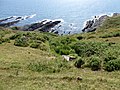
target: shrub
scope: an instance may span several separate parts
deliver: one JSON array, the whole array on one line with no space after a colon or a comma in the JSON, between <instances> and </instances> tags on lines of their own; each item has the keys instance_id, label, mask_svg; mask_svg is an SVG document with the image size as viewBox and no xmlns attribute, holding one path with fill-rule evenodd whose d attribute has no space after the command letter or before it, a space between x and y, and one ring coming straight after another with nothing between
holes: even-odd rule
<instances>
[{"instance_id":1,"label":"shrub","mask_svg":"<svg viewBox=\"0 0 120 90\"><path fill-rule=\"evenodd\" d=\"M76 41L76 39L74 38L66 37L68 38L63 38L60 40L62 44L67 45L71 43Z\"/></svg>"},{"instance_id":2,"label":"shrub","mask_svg":"<svg viewBox=\"0 0 120 90\"><path fill-rule=\"evenodd\" d=\"M16 34L11 36L10 39L12 40L22 37L24 35L21 33L16 33Z\"/></svg>"},{"instance_id":3,"label":"shrub","mask_svg":"<svg viewBox=\"0 0 120 90\"><path fill-rule=\"evenodd\" d=\"M29 69L33 71L40 72L47 69L49 68L45 65L40 63L41 62L35 62L37 63L33 62L35 63L30 63L28 66Z\"/></svg>"},{"instance_id":4,"label":"shrub","mask_svg":"<svg viewBox=\"0 0 120 90\"><path fill-rule=\"evenodd\" d=\"M66 45L63 45L55 47L55 52L61 55L68 55L74 53L74 52L73 48L72 50L70 46Z\"/></svg>"},{"instance_id":5,"label":"shrub","mask_svg":"<svg viewBox=\"0 0 120 90\"><path fill-rule=\"evenodd\" d=\"M72 47L79 56L84 57L89 57L93 55L98 55L103 54L104 51L107 46L108 48L108 44L104 43L96 42L78 42L80 43L76 43L72 45Z\"/></svg>"},{"instance_id":6,"label":"shrub","mask_svg":"<svg viewBox=\"0 0 120 90\"><path fill-rule=\"evenodd\" d=\"M10 28L13 30L19 30L20 28L15 26Z\"/></svg>"},{"instance_id":7,"label":"shrub","mask_svg":"<svg viewBox=\"0 0 120 90\"><path fill-rule=\"evenodd\" d=\"M5 40L4 38L2 42L10 42L10 39L9 38L5 38Z\"/></svg>"},{"instance_id":8,"label":"shrub","mask_svg":"<svg viewBox=\"0 0 120 90\"><path fill-rule=\"evenodd\" d=\"M81 67L85 62L81 59L83 58L79 58L75 63L74 66L78 68L82 68Z\"/></svg>"},{"instance_id":9,"label":"shrub","mask_svg":"<svg viewBox=\"0 0 120 90\"><path fill-rule=\"evenodd\" d=\"M48 61L47 63L45 62L40 63L42 62L33 62L28 65L28 69L36 72L40 72L53 73L58 73L64 70L67 70L71 68L70 64L69 66L68 63L69 62L58 60L54 61L49 61L51 62Z\"/></svg>"},{"instance_id":10,"label":"shrub","mask_svg":"<svg viewBox=\"0 0 120 90\"><path fill-rule=\"evenodd\" d=\"M90 64L89 65L91 69L91 70L95 71L100 69L101 67L101 62L99 58L97 57L91 57L90 60Z\"/></svg>"},{"instance_id":11,"label":"shrub","mask_svg":"<svg viewBox=\"0 0 120 90\"><path fill-rule=\"evenodd\" d=\"M81 36L78 36L77 39L79 40L81 40L85 37Z\"/></svg>"},{"instance_id":12,"label":"shrub","mask_svg":"<svg viewBox=\"0 0 120 90\"><path fill-rule=\"evenodd\" d=\"M26 37L23 37L16 39L14 45L17 46L25 47L29 46L28 39Z\"/></svg>"},{"instance_id":13,"label":"shrub","mask_svg":"<svg viewBox=\"0 0 120 90\"><path fill-rule=\"evenodd\" d=\"M105 70L111 72L111 71L120 70L120 60L116 60L118 59L114 60L111 60L105 63L104 68Z\"/></svg>"},{"instance_id":14,"label":"shrub","mask_svg":"<svg viewBox=\"0 0 120 90\"><path fill-rule=\"evenodd\" d=\"M33 48L38 48L39 47L39 43L33 43L29 46Z\"/></svg>"}]
</instances>

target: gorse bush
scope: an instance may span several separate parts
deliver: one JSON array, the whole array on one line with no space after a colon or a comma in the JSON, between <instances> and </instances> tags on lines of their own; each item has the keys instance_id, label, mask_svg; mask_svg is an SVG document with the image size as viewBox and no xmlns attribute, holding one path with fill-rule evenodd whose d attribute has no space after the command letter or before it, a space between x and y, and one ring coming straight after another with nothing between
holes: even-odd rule
<instances>
[{"instance_id":1,"label":"gorse bush","mask_svg":"<svg viewBox=\"0 0 120 90\"><path fill-rule=\"evenodd\" d=\"M33 62L28 65L28 69L34 71L39 72L52 73L58 73L64 71L62 70L67 70L71 68L71 66L67 63L69 62L61 61L56 61L52 62L43 63L39 62Z\"/></svg>"},{"instance_id":2,"label":"gorse bush","mask_svg":"<svg viewBox=\"0 0 120 90\"><path fill-rule=\"evenodd\" d=\"M107 43L93 42L81 42L74 44L72 47L79 56L85 57L89 57L93 55L99 55L103 54L104 50L108 47L108 44Z\"/></svg>"},{"instance_id":3,"label":"gorse bush","mask_svg":"<svg viewBox=\"0 0 120 90\"><path fill-rule=\"evenodd\" d=\"M12 40L16 39L15 40L14 45L17 46L25 47L30 46L32 48L37 48L41 50L47 51L47 49L48 49L46 44L45 43L49 41L49 39L50 35L47 36L46 34L38 33L32 32L34 33L30 32L26 32L28 33L17 33L9 38Z\"/></svg>"},{"instance_id":4,"label":"gorse bush","mask_svg":"<svg viewBox=\"0 0 120 90\"><path fill-rule=\"evenodd\" d=\"M16 33L16 34L11 36L10 39L13 40L21 37L22 35L22 33Z\"/></svg>"},{"instance_id":5,"label":"gorse bush","mask_svg":"<svg viewBox=\"0 0 120 90\"><path fill-rule=\"evenodd\" d=\"M100 69L101 67L101 61L99 57L93 56L90 58L90 62L89 65L91 69L91 70L95 71Z\"/></svg>"},{"instance_id":6,"label":"gorse bush","mask_svg":"<svg viewBox=\"0 0 120 90\"><path fill-rule=\"evenodd\" d=\"M0 39L0 44L4 43L5 42L10 42L10 39L8 38L3 38L5 39L1 38Z\"/></svg>"},{"instance_id":7,"label":"gorse bush","mask_svg":"<svg viewBox=\"0 0 120 90\"><path fill-rule=\"evenodd\" d=\"M25 47L29 46L28 39L26 37L22 37L20 38L15 40L14 45L17 46Z\"/></svg>"},{"instance_id":8,"label":"gorse bush","mask_svg":"<svg viewBox=\"0 0 120 90\"><path fill-rule=\"evenodd\" d=\"M77 41L77 39L68 37L67 38L66 37L62 38L59 38L57 41L57 37L54 41L54 39L48 43L50 43L50 48L56 52L58 54L63 55L67 55L75 53L74 49L71 48L71 45L72 43Z\"/></svg>"},{"instance_id":9,"label":"gorse bush","mask_svg":"<svg viewBox=\"0 0 120 90\"><path fill-rule=\"evenodd\" d=\"M50 68L46 66L48 65L42 64L39 62L33 63L35 62L31 63L28 65L28 68L33 71L39 72L44 71L49 69Z\"/></svg>"},{"instance_id":10,"label":"gorse bush","mask_svg":"<svg viewBox=\"0 0 120 90\"><path fill-rule=\"evenodd\" d=\"M61 55L68 55L75 52L74 51L74 50L70 48L72 47L65 45L61 45L63 46L59 46L55 47L56 54L57 53Z\"/></svg>"},{"instance_id":11,"label":"gorse bush","mask_svg":"<svg viewBox=\"0 0 120 90\"><path fill-rule=\"evenodd\" d=\"M85 37L81 36L78 36L77 39L79 40L81 40Z\"/></svg>"},{"instance_id":12,"label":"gorse bush","mask_svg":"<svg viewBox=\"0 0 120 90\"><path fill-rule=\"evenodd\" d=\"M111 72L111 71L120 70L120 60L118 59L114 60L111 60L105 63L104 68L105 70Z\"/></svg>"},{"instance_id":13,"label":"gorse bush","mask_svg":"<svg viewBox=\"0 0 120 90\"><path fill-rule=\"evenodd\" d=\"M35 48L39 48L39 46L40 44L35 42L33 43L31 43L30 47Z\"/></svg>"},{"instance_id":14,"label":"gorse bush","mask_svg":"<svg viewBox=\"0 0 120 90\"><path fill-rule=\"evenodd\" d=\"M48 47L43 43L39 45L39 49L44 51L48 51Z\"/></svg>"},{"instance_id":15,"label":"gorse bush","mask_svg":"<svg viewBox=\"0 0 120 90\"><path fill-rule=\"evenodd\" d=\"M85 62L81 59L83 58L79 58L75 63L74 66L78 68L82 68L81 67Z\"/></svg>"}]
</instances>

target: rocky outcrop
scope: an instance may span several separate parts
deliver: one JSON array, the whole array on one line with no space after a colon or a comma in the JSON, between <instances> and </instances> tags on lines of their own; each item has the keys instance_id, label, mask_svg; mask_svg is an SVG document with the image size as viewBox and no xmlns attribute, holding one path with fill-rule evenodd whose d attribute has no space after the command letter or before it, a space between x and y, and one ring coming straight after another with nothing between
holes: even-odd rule
<instances>
[{"instance_id":1,"label":"rocky outcrop","mask_svg":"<svg viewBox=\"0 0 120 90\"><path fill-rule=\"evenodd\" d=\"M26 19L34 17L36 15L32 15L28 16L14 16L8 17L4 19L1 19L0 22L0 26L5 27L9 27L15 24L16 24L22 20L26 20Z\"/></svg>"},{"instance_id":2,"label":"rocky outcrop","mask_svg":"<svg viewBox=\"0 0 120 90\"><path fill-rule=\"evenodd\" d=\"M96 17L98 16L96 16L91 20L86 21L85 27L84 27L82 31L85 32L91 32L95 31L98 27L102 25L102 24L106 19L107 18L109 17L107 15L103 15L103 16L98 17L100 16Z\"/></svg>"},{"instance_id":3,"label":"rocky outcrop","mask_svg":"<svg viewBox=\"0 0 120 90\"><path fill-rule=\"evenodd\" d=\"M113 16L114 17L115 16L119 16L120 14L120 13L113 13L112 17Z\"/></svg>"},{"instance_id":4,"label":"rocky outcrop","mask_svg":"<svg viewBox=\"0 0 120 90\"><path fill-rule=\"evenodd\" d=\"M54 27L60 23L62 22L59 20L44 20L37 23L35 23L28 25L24 25L26 26L21 27L21 30L26 31L34 31L34 30L46 32L51 32L49 31L54 32L56 31L52 29L54 28Z\"/></svg>"},{"instance_id":5,"label":"rocky outcrop","mask_svg":"<svg viewBox=\"0 0 120 90\"><path fill-rule=\"evenodd\" d=\"M109 17L110 17L112 16L107 15L103 15L101 16L96 16L91 20L86 21L85 24L84 28L81 30L84 32L91 32L96 31L96 29L102 25L105 20ZM120 13L113 13L112 17L116 16L120 15Z\"/></svg>"},{"instance_id":6,"label":"rocky outcrop","mask_svg":"<svg viewBox=\"0 0 120 90\"><path fill-rule=\"evenodd\" d=\"M25 25L20 27L20 30L25 31L34 31L35 30L45 32L52 32L56 34L57 34L60 32L55 29L57 28L53 28L60 23L61 23L61 20L44 20L36 23L34 23L27 25ZM34 15L28 16L14 16L3 19L0 20L0 26L3 27L9 27L14 25L18 23L22 20L27 20L25 19L31 18L35 16L35 13Z\"/></svg>"},{"instance_id":7,"label":"rocky outcrop","mask_svg":"<svg viewBox=\"0 0 120 90\"><path fill-rule=\"evenodd\" d=\"M0 26L5 27L9 27L21 21L19 20L14 21L5 23L1 23Z\"/></svg>"},{"instance_id":8,"label":"rocky outcrop","mask_svg":"<svg viewBox=\"0 0 120 90\"><path fill-rule=\"evenodd\" d=\"M13 18L13 15L12 17L4 18L6 19L1 19L0 22L1 23L8 20Z\"/></svg>"}]
</instances>

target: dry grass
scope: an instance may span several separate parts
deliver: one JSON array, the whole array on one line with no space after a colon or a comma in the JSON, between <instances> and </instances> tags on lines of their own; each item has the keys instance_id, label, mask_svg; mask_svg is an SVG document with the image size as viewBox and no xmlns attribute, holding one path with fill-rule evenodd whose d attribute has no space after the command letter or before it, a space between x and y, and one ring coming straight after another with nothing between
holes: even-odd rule
<instances>
[{"instance_id":1,"label":"dry grass","mask_svg":"<svg viewBox=\"0 0 120 90\"><path fill-rule=\"evenodd\" d=\"M120 76L120 71L113 72L109 73L104 71L99 71L95 72L90 70L91 69L80 69L72 68L66 71L65 71L58 73L40 73L31 71L26 68L26 65L34 60L43 62L45 60L49 60L52 56L48 53L42 51L38 49L34 49L27 47L26 48L18 47L15 46L11 43L5 43L1 45L0 46L0 85L0 89L3 90L119 90L120 86L120 80L119 82ZM77 78L81 76L82 80L78 80ZM15 66L13 67L10 66Z\"/></svg>"}]
</instances>

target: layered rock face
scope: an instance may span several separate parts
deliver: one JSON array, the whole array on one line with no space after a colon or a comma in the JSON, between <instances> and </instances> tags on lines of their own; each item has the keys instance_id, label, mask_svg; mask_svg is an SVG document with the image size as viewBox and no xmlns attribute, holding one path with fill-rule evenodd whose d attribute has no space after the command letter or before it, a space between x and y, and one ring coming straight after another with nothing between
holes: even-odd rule
<instances>
[{"instance_id":1,"label":"layered rock face","mask_svg":"<svg viewBox=\"0 0 120 90\"><path fill-rule=\"evenodd\" d=\"M45 32L50 32L58 34L59 33L54 27L58 25L60 22L61 24L61 20L42 20L42 21L34 23L27 25L22 26L18 29L25 31L36 31L34 30ZM0 26L5 27L9 27L14 25L18 23L22 20L25 20L29 18L33 17L33 15L31 16L14 16L3 19L0 20Z\"/></svg>"},{"instance_id":2,"label":"layered rock face","mask_svg":"<svg viewBox=\"0 0 120 90\"><path fill-rule=\"evenodd\" d=\"M9 27L16 24L21 21L24 20L25 20L32 17L33 15L29 16L14 16L8 17L4 19L1 19L0 22L0 26L5 27Z\"/></svg>"},{"instance_id":3,"label":"layered rock face","mask_svg":"<svg viewBox=\"0 0 120 90\"><path fill-rule=\"evenodd\" d=\"M104 15L99 17L95 16L93 19L93 20L86 21L86 22L85 26L82 31L85 32L91 32L95 31L98 27L102 25L102 24L106 19L107 18L109 17L106 15Z\"/></svg>"},{"instance_id":4,"label":"layered rock face","mask_svg":"<svg viewBox=\"0 0 120 90\"><path fill-rule=\"evenodd\" d=\"M59 20L44 20L37 23L35 23L28 25L24 25L26 26L21 27L21 30L26 31L34 31L34 30L46 32L54 32L55 30L53 28L60 23L62 22Z\"/></svg>"},{"instance_id":5,"label":"layered rock face","mask_svg":"<svg viewBox=\"0 0 120 90\"><path fill-rule=\"evenodd\" d=\"M96 16L91 20L86 21L85 24L84 28L81 30L84 32L91 32L96 31L97 28L100 27L107 18L111 16L105 15L101 15L103 16ZM120 13L113 13L112 17L120 15Z\"/></svg>"}]
</instances>

